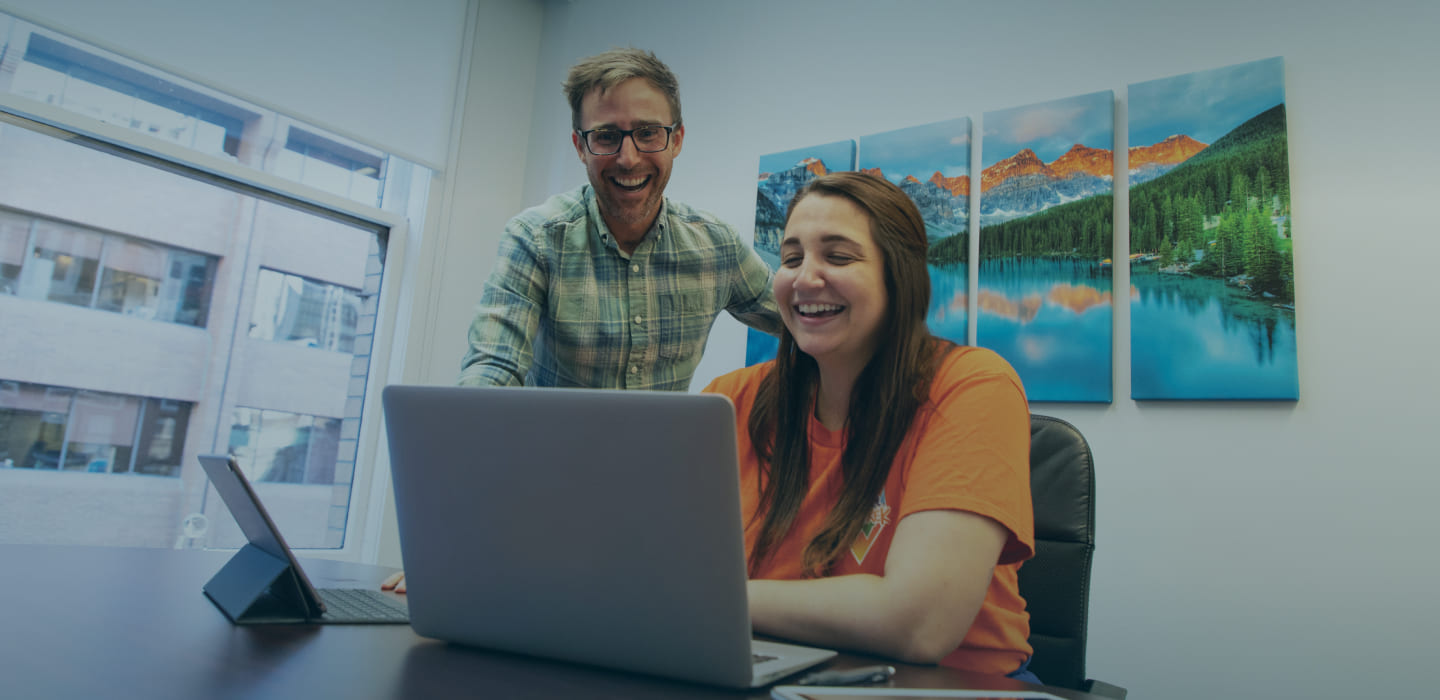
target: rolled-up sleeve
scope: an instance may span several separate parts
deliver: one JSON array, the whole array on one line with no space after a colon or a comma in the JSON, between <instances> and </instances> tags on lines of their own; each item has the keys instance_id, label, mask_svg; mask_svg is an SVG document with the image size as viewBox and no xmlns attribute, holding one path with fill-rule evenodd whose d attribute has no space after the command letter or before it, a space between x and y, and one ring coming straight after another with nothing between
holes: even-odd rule
<instances>
[{"instance_id":1,"label":"rolled-up sleeve","mask_svg":"<svg viewBox=\"0 0 1440 700\"><path fill-rule=\"evenodd\" d=\"M736 238L734 242L738 262L731 288L731 298L726 310L736 319L748 326L772 335L778 335L782 324L773 292L773 272L764 262L755 251Z\"/></svg>"}]
</instances>

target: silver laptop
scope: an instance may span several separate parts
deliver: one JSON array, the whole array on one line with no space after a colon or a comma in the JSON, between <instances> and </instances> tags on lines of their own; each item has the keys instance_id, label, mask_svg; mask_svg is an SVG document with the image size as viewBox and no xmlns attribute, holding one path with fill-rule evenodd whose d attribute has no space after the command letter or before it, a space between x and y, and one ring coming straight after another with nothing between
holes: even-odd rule
<instances>
[{"instance_id":1,"label":"silver laptop","mask_svg":"<svg viewBox=\"0 0 1440 700\"><path fill-rule=\"evenodd\" d=\"M835 656L833 651L751 640L733 405L723 396L656 392L550 389L389 386L382 392L412 628L420 635L471 645L735 688L759 687Z\"/></svg>"}]
</instances>

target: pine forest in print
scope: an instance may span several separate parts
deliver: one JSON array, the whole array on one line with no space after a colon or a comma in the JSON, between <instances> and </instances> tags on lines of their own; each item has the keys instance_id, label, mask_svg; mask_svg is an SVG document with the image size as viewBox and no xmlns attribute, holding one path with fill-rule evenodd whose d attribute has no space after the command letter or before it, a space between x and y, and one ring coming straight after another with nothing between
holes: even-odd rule
<instances>
[{"instance_id":1,"label":"pine forest in print","mask_svg":"<svg viewBox=\"0 0 1440 700\"><path fill-rule=\"evenodd\" d=\"M1287 136L1281 57L1135 84L1129 87L1131 383L1133 399L1293 400L1298 398L1294 286Z\"/></svg>"}]
</instances>

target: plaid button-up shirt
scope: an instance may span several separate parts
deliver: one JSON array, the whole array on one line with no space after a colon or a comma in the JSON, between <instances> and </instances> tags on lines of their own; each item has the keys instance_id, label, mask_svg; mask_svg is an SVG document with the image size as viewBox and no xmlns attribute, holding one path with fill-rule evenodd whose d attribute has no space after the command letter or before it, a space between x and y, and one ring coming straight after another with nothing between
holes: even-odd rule
<instances>
[{"instance_id":1,"label":"plaid button-up shirt","mask_svg":"<svg viewBox=\"0 0 1440 700\"><path fill-rule=\"evenodd\" d=\"M487 281L469 332L469 347L462 364L460 385L518 385L687 391L716 316L723 310L747 325L774 335L781 326L771 287L771 271L755 252L739 239L732 228L708 214L666 198L650 231L630 256L622 253L601 217L591 186L555 196L511 219L503 235L496 266Z\"/></svg>"}]
</instances>

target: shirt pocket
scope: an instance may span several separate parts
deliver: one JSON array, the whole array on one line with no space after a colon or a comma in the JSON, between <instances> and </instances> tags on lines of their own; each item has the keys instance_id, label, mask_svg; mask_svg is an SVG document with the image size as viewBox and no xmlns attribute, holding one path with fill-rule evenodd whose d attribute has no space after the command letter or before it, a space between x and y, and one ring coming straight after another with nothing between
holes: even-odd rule
<instances>
[{"instance_id":1,"label":"shirt pocket","mask_svg":"<svg viewBox=\"0 0 1440 700\"><path fill-rule=\"evenodd\" d=\"M663 295L660 299L660 305L662 325L659 340L659 353L662 358L673 359L692 357L697 362L708 336L710 328L717 313L713 301L714 295L703 291L687 291Z\"/></svg>"}]
</instances>

